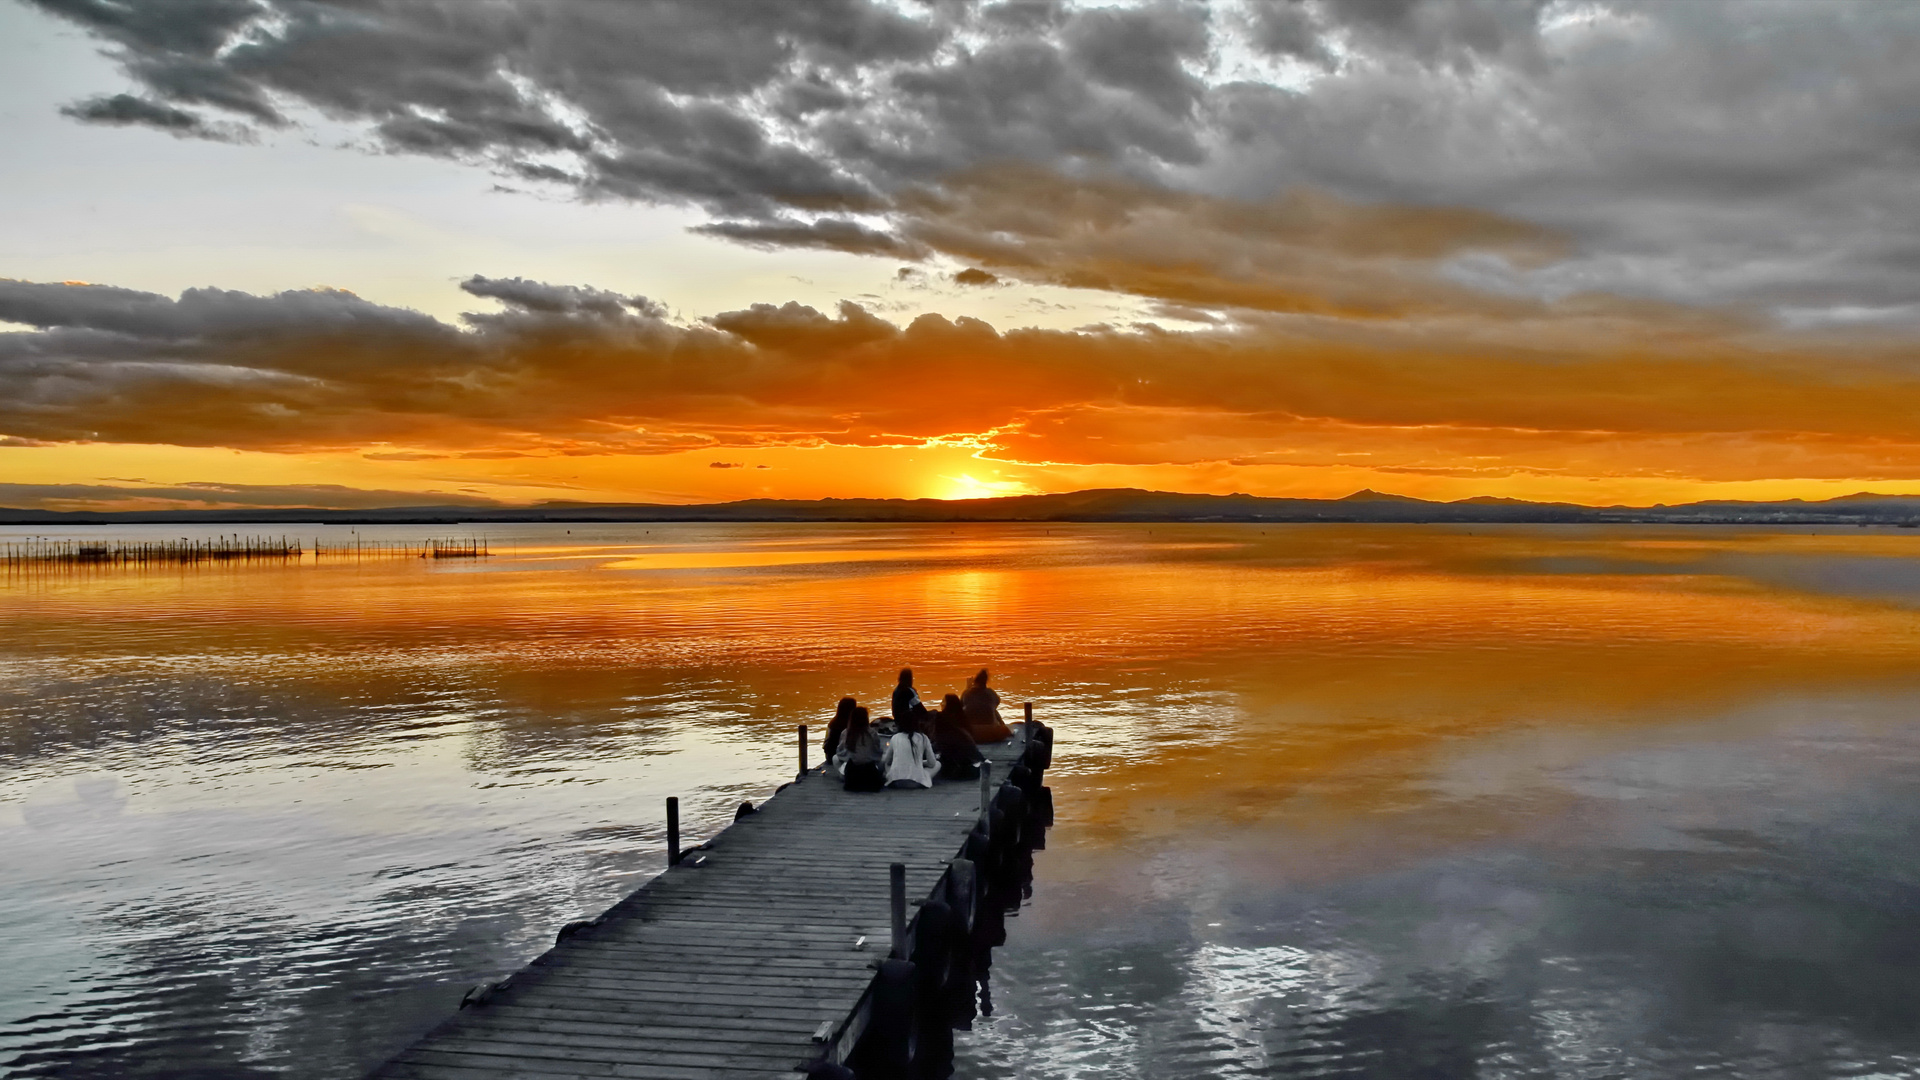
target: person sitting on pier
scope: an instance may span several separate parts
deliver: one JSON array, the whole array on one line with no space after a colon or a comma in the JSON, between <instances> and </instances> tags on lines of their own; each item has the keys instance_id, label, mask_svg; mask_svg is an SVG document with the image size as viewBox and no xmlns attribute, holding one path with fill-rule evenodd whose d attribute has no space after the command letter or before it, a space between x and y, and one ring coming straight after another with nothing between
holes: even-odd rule
<instances>
[{"instance_id":1,"label":"person sitting on pier","mask_svg":"<svg viewBox=\"0 0 1920 1080\"><path fill-rule=\"evenodd\" d=\"M844 789L850 791L879 791L886 783L882 762L886 748L871 728L868 709L855 705L849 715L846 732L833 759L833 764L842 776Z\"/></svg>"},{"instance_id":2,"label":"person sitting on pier","mask_svg":"<svg viewBox=\"0 0 1920 1080\"><path fill-rule=\"evenodd\" d=\"M899 674L899 680L892 694L891 704L893 717L902 730L906 730L905 723L910 720L918 722L927 718L928 714L913 684L913 673L911 668L902 668Z\"/></svg>"},{"instance_id":3,"label":"person sitting on pier","mask_svg":"<svg viewBox=\"0 0 1920 1080\"><path fill-rule=\"evenodd\" d=\"M905 789L914 788L930 788L941 763L924 728L925 724L917 718L903 718L896 716L897 732L888 740L883 763L888 787Z\"/></svg>"},{"instance_id":4,"label":"person sitting on pier","mask_svg":"<svg viewBox=\"0 0 1920 1080\"><path fill-rule=\"evenodd\" d=\"M978 775L978 763L985 759L969 733L962 703L958 695L947 693L939 710L932 714L932 737L935 751L941 762L940 777L948 779L975 779Z\"/></svg>"},{"instance_id":5,"label":"person sitting on pier","mask_svg":"<svg viewBox=\"0 0 1920 1080\"><path fill-rule=\"evenodd\" d=\"M968 731L977 744L996 743L1011 737L1012 731L1001 719L999 712L1000 696L987 685L989 674L983 667L969 682L961 696L967 720Z\"/></svg>"},{"instance_id":6,"label":"person sitting on pier","mask_svg":"<svg viewBox=\"0 0 1920 1080\"><path fill-rule=\"evenodd\" d=\"M844 697L837 703L836 712L826 730L823 748L823 759L832 762L844 736L852 713L858 706L853 697Z\"/></svg>"}]
</instances>

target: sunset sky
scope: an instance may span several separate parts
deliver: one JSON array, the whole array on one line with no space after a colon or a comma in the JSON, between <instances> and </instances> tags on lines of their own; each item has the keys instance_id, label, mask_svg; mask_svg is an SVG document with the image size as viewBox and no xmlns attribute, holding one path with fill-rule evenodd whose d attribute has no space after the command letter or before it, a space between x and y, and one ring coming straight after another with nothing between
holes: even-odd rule
<instances>
[{"instance_id":1,"label":"sunset sky","mask_svg":"<svg viewBox=\"0 0 1920 1080\"><path fill-rule=\"evenodd\" d=\"M1254 3L606 3L595 0L0 0L0 505L57 509L991 495L1115 486L1334 498L1364 488L1442 499L1486 495L1605 504L1920 491L1920 4L1879 1L1274 0Z\"/></svg>"}]
</instances>

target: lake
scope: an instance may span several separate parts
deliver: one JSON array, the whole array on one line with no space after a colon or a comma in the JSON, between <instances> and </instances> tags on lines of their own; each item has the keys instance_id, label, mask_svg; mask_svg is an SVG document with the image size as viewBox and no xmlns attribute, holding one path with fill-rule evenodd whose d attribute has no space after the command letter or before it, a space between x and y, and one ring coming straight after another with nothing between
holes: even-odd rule
<instances>
[{"instance_id":1,"label":"lake","mask_svg":"<svg viewBox=\"0 0 1920 1080\"><path fill-rule=\"evenodd\" d=\"M488 560L352 559L168 568L8 569L0 588L0 1070L26 1077L355 1077L453 1010L466 987L518 968L566 922L597 913L664 867L663 799L675 794L695 838L792 777L794 724L822 725L843 693L882 705L902 664L934 695L989 666L1000 694L1056 727L1055 825L992 973L993 1013L959 1036L959 1077L1920 1076L1920 535L1905 530L1615 526L623 524L360 528L367 539L485 536ZM234 528L155 526L92 530L0 529L0 536L215 537ZM350 543L352 529L306 526L238 531Z\"/></svg>"}]
</instances>

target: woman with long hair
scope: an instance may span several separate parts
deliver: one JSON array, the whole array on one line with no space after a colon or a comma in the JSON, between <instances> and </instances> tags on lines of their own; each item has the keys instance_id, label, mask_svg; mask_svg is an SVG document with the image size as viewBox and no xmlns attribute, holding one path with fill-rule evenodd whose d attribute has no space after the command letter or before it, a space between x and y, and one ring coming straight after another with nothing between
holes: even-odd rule
<instances>
[{"instance_id":1,"label":"woman with long hair","mask_svg":"<svg viewBox=\"0 0 1920 1080\"><path fill-rule=\"evenodd\" d=\"M843 697L838 702L835 714L828 726L824 738L823 757L827 762L832 762L844 736L853 710L859 707L854 697Z\"/></svg>"},{"instance_id":2,"label":"woman with long hair","mask_svg":"<svg viewBox=\"0 0 1920 1080\"><path fill-rule=\"evenodd\" d=\"M845 735L833 760L842 777L844 789L850 791L877 791L885 786L886 781L882 765L885 747L879 737L872 731L868 709L855 705L850 713Z\"/></svg>"},{"instance_id":3,"label":"woman with long hair","mask_svg":"<svg viewBox=\"0 0 1920 1080\"><path fill-rule=\"evenodd\" d=\"M935 752L941 762L940 776L949 779L973 779L978 777L978 763L984 758L969 732L962 703L959 695L948 693L945 697L939 710L932 714L932 738Z\"/></svg>"},{"instance_id":4,"label":"woman with long hair","mask_svg":"<svg viewBox=\"0 0 1920 1080\"><path fill-rule=\"evenodd\" d=\"M914 685L912 668L902 668L899 673L898 682L891 696L892 714L897 724L910 720L918 720L924 717L926 710L920 700Z\"/></svg>"},{"instance_id":5,"label":"woman with long hair","mask_svg":"<svg viewBox=\"0 0 1920 1080\"><path fill-rule=\"evenodd\" d=\"M911 714L906 718L896 717L897 731L888 741L882 762L888 788L931 788L934 776L941 764L922 722L918 717Z\"/></svg>"}]
</instances>

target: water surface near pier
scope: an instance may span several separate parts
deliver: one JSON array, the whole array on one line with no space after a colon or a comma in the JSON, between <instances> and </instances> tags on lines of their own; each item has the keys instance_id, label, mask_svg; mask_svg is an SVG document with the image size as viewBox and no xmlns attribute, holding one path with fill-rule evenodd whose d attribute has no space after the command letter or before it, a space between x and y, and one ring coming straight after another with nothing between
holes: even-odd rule
<instances>
[{"instance_id":1,"label":"water surface near pier","mask_svg":"<svg viewBox=\"0 0 1920 1080\"><path fill-rule=\"evenodd\" d=\"M1008 700L1034 699L1060 733L1056 827L993 975L995 1015L961 1038L961 1076L1920 1076L1920 724L1920 536L1901 530L1776 531L1707 527L559 525L487 528L493 559L11 571L0 586L0 1070L26 1075L354 1076L450 1009L466 986L523 964L563 922L599 911L661 867L660 800L678 794L697 835L791 775L793 724L822 721L841 693L883 701L893 668L911 662L936 693L986 664ZM363 528L370 538L418 539L450 529ZM175 526L112 535L213 535Z\"/></svg>"}]
</instances>

